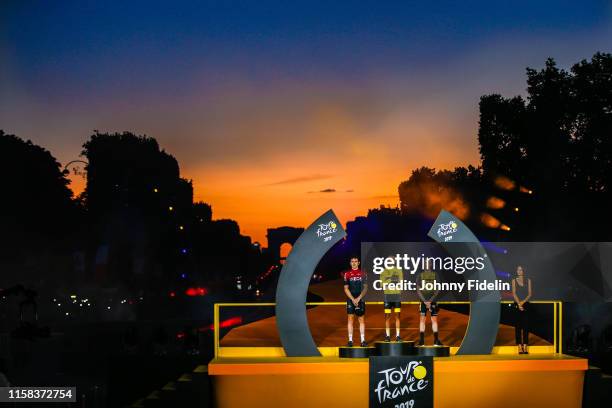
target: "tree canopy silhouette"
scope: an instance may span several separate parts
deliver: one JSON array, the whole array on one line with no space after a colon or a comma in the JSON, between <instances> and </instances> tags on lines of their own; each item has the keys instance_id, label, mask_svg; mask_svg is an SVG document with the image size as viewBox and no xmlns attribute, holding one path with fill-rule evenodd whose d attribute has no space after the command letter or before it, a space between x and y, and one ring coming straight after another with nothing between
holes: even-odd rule
<instances>
[{"instance_id":1,"label":"tree canopy silhouette","mask_svg":"<svg viewBox=\"0 0 612 408\"><path fill-rule=\"evenodd\" d=\"M527 101L520 97L505 98L497 94L482 96L480 103L480 121L478 137L484 174L503 174L550 197L557 197L559 192L610 192L612 188L610 170L612 159L612 54L596 53L590 61L584 60L572 66L570 73L558 67L553 59L548 59L543 70L527 68Z\"/></svg>"},{"instance_id":2,"label":"tree canopy silhouette","mask_svg":"<svg viewBox=\"0 0 612 408\"><path fill-rule=\"evenodd\" d=\"M507 98L497 94L483 96L480 101L480 119L478 137L484 175L489 178L503 175L534 191L537 206L529 219L522 220L546 232L547 236L557 239L601 239L611 234L604 229L592 227L592 215L608 208L611 202L612 186L611 172L612 158L612 54L596 53L590 61L584 60L572 66L569 72L558 67L553 59L548 59L542 70L527 68L527 100L519 96Z\"/></svg>"},{"instance_id":3,"label":"tree canopy silhouette","mask_svg":"<svg viewBox=\"0 0 612 408\"><path fill-rule=\"evenodd\" d=\"M494 239L601 240L612 237L612 222L604 220L606 228L593 228L593 214L606 212L612 202L612 54L596 53L590 61L585 60L573 65L569 71L559 68L553 59L546 60L543 69L526 68L527 96L506 97L498 94L482 95L479 105L480 113L478 139L482 167L459 167L454 170L436 170L425 167L414 170L409 179L401 183L398 188L402 212L407 215L421 214L433 219L442 207L469 221L495 220L494 225L512 224L512 233L503 235L493 234ZM509 181L511 188L500 188L496 182L503 178ZM494 202L501 203L499 208L494 208Z\"/></svg>"},{"instance_id":4,"label":"tree canopy silhouette","mask_svg":"<svg viewBox=\"0 0 612 408\"><path fill-rule=\"evenodd\" d=\"M174 157L159 148L157 141L152 137L141 136L128 132L109 134L96 131L84 145L82 153L88 160L87 173L87 183L84 194L88 210L94 213L104 212L119 208L135 208L147 212L167 211L170 206L174 210L185 209L191 207L193 191L190 181L180 178L178 162Z\"/></svg>"},{"instance_id":5,"label":"tree canopy silhouette","mask_svg":"<svg viewBox=\"0 0 612 408\"><path fill-rule=\"evenodd\" d=\"M60 163L44 148L0 130L0 173L3 174L2 197L0 201L1 249L5 254L17 255L27 250L34 250L43 247L50 248L68 234L70 228L73 224L75 207L71 199L72 193L68 187L69 181L61 169Z\"/></svg>"}]
</instances>

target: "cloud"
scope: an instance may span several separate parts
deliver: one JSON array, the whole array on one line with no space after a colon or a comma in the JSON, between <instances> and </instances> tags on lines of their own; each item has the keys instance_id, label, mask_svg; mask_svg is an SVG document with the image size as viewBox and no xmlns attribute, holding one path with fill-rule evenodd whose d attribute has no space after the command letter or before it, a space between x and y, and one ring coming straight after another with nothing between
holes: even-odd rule
<instances>
[{"instance_id":1,"label":"cloud","mask_svg":"<svg viewBox=\"0 0 612 408\"><path fill-rule=\"evenodd\" d=\"M306 192L309 194L316 193L335 193L337 190L334 188L328 188L317 191L310 191Z\"/></svg>"},{"instance_id":2,"label":"cloud","mask_svg":"<svg viewBox=\"0 0 612 408\"><path fill-rule=\"evenodd\" d=\"M313 174L311 175L301 176L282 180L268 184L265 186L284 185L293 184L311 181L317 180L328 179L332 177L331 175L317 174Z\"/></svg>"}]
</instances>

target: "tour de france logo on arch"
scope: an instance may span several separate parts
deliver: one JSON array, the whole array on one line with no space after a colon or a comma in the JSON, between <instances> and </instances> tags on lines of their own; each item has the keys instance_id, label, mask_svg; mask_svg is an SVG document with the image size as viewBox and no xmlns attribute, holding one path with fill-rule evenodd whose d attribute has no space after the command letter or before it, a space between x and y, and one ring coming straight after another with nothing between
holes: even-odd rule
<instances>
[{"instance_id":1,"label":"tour de france logo on arch","mask_svg":"<svg viewBox=\"0 0 612 408\"><path fill-rule=\"evenodd\" d=\"M331 221L324 223L319 224L318 229L317 227L316 233L319 238L323 238L324 243L332 239L332 234L336 232L338 228L338 227L335 221L331 220Z\"/></svg>"},{"instance_id":2,"label":"tour de france logo on arch","mask_svg":"<svg viewBox=\"0 0 612 408\"><path fill-rule=\"evenodd\" d=\"M438 227L437 232L438 237L442 238L446 241L449 241L453 239L452 234L456 233L458 229L458 224L456 221L452 220L446 223L440 223Z\"/></svg>"},{"instance_id":3,"label":"tour de france logo on arch","mask_svg":"<svg viewBox=\"0 0 612 408\"><path fill-rule=\"evenodd\" d=\"M371 357L370 362L370 407L416 408L427 407L433 407L433 357L422 357Z\"/></svg>"}]
</instances>

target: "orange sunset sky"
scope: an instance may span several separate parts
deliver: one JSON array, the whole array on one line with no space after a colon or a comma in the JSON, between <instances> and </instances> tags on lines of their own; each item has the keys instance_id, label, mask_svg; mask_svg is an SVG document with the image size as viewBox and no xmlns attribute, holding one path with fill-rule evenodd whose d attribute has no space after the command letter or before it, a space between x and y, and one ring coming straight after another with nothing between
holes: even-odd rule
<instances>
[{"instance_id":1,"label":"orange sunset sky","mask_svg":"<svg viewBox=\"0 0 612 408\"><path fill-rule=\"evenodd\" d=\"M305 227L323 212L331 207L344 223L382 204L394 206L399 202L397 191L398 184L408 178L413 169L425 164L439 169L479 162L475 136L476 121L461 129L435 119L438 113L412 106L382 109L371 100L362 101L359 97L342 99L338 94L305 95L295 90L291 100L257 94L252 89L248 95L235 95L221 108L216 118L183 130L182 142L165 137L165 132L145 132L157 138L161 146L178 159L183 177L193 180L194 198L212 204L214 218L232 218L239 222L241 232L266 245L266 229L285 225ZM199 132L214 132L215 126L224 135L214 139L206 147L190 141ZM72 187L76 193L82 190L84 179L72 177ZM236 121L230 118L234 115L242 119ZM284 117L279 117L278 112L284 112Z\"/></svg>"}]
</instances>

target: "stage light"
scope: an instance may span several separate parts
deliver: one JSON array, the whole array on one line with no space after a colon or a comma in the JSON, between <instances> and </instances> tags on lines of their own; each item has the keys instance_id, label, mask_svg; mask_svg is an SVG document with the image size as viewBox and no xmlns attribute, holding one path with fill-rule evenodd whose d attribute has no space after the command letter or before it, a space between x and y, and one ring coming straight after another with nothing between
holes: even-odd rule
<instances>
[{"instance_id":1,"label":"stage light","mask_svg":"<svg viewBox=\"0 0 612 408\"><path fill-rule=\"evenodd\" d=\"M184 230L184 226L180 225L179 228L179 230Z\"/></svg>"},{"instance_id":2,"label":"stage light","mask_svg":"<svg viewBox=\"0 0 612 408\"><path fill-rule=\"evenodd\" d=\"M234 317L232 317L225 320L219 323L219 328L225 328L237 325L242 323L243 321L242 317L238 316ZM209 330L214 330L214 324L210 324L207 328ZM204 328L201 328L200 331L204 331Z\"/></svg>"},{"instance_id":3,"label":"stage light","mask_svg":"<svg viewBox=\"0 0 612 408\"><path fill-rule=\"evenodd\" d=\"M495 178L494 182L495 186L501 189L506 190L511 190L515 188L516 187L516 183L507 177L503 176L499 176Z\"/></svg>"},{"instance_id":4,"label":"stage light","mask_svg":"<svg viewBox=\"0 0 612 408\"><path fill-rule=\"evenodd\" d=\"M219 324L219 327L224 328L229 327L242 323L242 318L240 317L233 317L224 321Z\"/></svg>"},{"instance_id":5,"label":"stage light","mask_svg":"<svg viewBox=\"0 0 612 408\"><path fill-rule=\"evenodd\" d=\"M174 210L173 206L169 206L168 209L169 211L173 211Z\"/></svg>"},{"instance_id":6,"label":"stage light","mask_svg":"<svg viewBox=\"0 0 612 408\"><path fill-rule=\"evenodd\" d=\"M501 224L501 223L498 219L487 213L483 213L480 218L482 223L486 226L490 228L498 228Z\"/></svg>"},{"instance_id":7,"label":"stage light","mask_svg":"<svg viewBox=\"0 0 612 408\"><path fill-rule=\"evenodd\" d=\"M504 224L503 223L500 227L500 229L507 231L510 231L511 229L510 227Z\"/></svg>"},{"instance_id":8,"label":"stage light","mask_svg":"<svg viewBox=\"0 0 612 408\"><path fill-rule=\"evenodd\" d=\"M503 199L493 196L492 196L487 199L486 205L488 208L495 209L500 209L504 207L505 207L506 203Z\"/></svg>"},{"instance_id":9,"label":"stage light","mask_svg":"<svg viewBox=\"0 0 612 408\"><path fill-rule=\"evenodd\" d=\"M515 207L514 210L515 212L519 212L519 208L517 207Z\"/></svg>"},{"instance_id":10,"label":"stage light","mask_svg":"<svg viewBox=\"0 0 612 408\"><path fill-rule=\"evenodd\" d=\"M159 190L157 188L154 188L153 190L156 194Z\"/></svg>"},{"instance_id":11,"label":"stage light","mask_svg":"<svg viewBox=\"0 0 612 408\"><path fill-rule=\"evenodd\" d=\"M208 290L205 288L201 287L197 287L195 288L191 287L186 290L185 294L192 297L195 296L203 296L207 294Z\"/></svg>"}]
</instances>

